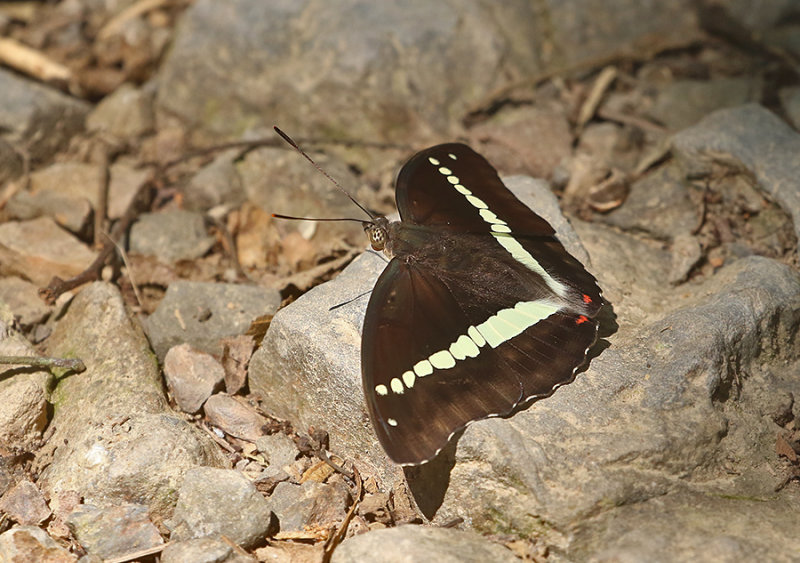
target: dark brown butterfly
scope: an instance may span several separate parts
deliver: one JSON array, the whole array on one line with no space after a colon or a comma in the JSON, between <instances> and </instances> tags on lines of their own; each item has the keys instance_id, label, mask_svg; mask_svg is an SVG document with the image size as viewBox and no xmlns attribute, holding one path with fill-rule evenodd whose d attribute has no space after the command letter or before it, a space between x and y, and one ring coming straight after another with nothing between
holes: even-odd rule
<instances>
[{"instance_id":1,"label":"dark brown butterfly","mask_svg":"<svg viewBox=\"0 0 800 563\"><path fill-rule=\"evenodd\" d=\"M437 145L419 152L404 165L397 180L396 199L401 221L391 223L383 217L363 223L375 250L384 250L392 259L379 278L370 299L363 328L361 357L363 385L370 417L380 442L393 462L414 466L432 459L456 432L477 419L508 414L528 399L550 395L558 386L570 382L596 338L598 324L595 318L604 303L595 279L555 238L552 226L512 195L488 161L463 143Z\"/></svg>"}]
</instances>

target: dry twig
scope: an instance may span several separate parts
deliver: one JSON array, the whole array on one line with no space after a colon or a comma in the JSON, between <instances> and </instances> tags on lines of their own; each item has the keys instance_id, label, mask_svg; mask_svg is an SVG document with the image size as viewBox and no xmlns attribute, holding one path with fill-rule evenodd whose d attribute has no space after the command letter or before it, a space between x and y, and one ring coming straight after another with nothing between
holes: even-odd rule
<instances>
[{"instance_id":1,"label":"dry twig","mask_svg":"<svg viewBox=\"0 0 800 563\"><path fill-rule=\"evenodd\" d=\"M24 365L33 367L48 368L59 368L77 372L83 372L86 368L82 360L75 358L61 358L37 356L0 356L0 365Z\"/></svg>"},{"instance_id":2,"label":"dry twig","mask_svg":"<svg viewBox=\"0 0 800 563\"><path fill-rule=\"evenodd\" d=\"M323 563L329 562L335 549L344 538L346 534L348 526L354 515L360 502L363 489L363 484L361 476L356 467L353 467L353 477L356 483L356 491L353 503L339 528L336 533L329 537L324 547Z\"/></svg>"},{"instance_id":3,"label":"dry twig","mask_svg":"<svg viewBox=\"0 0 800 563\"><path fill-rule=\"evenodd\" d=\"M586 124L593 118L597 110L604 95L617 77L617 69L613 66L606 66L599 74L593 84L590 92L580 109L576 125L577 130L581 131Z\"/></svg>"},{"instance_id":4,"label":"dry twig","mask_svg":"<svg viewBox=\"0 0 800 563\"><path fill-rule=\"evenodd\" d=\"M10 38L0 38L0 62L22 73L46 83L55 83L61 85L68 85L73 77L72 71L67 67L51 59L43 53Z\"/></svg>"},{"instance_id":5,"label":"dry twig","mask_svg":"<svg viewBox=\"0 0 800 563\"><path fill-rule=\"evenodd\" d=\"M168 542L157 546L133 552L128 553L124 555L104 560L104 563L127 563L125 562L141 559L148 556L160 553L169 546L173 542Z\"/></svg>"},{"instance_id":6,"label":"dry twig","mask_svg":"<svg viewBox=\"0 0 800 563\"><path fill-rule=\"evenodd\" d=\"M127 208L125 213L115 225L94 262L85 270L79 274L66 280L62 280L58 277L53 277L48 286L39 290L40 296L49 304L53 304L60 295L85 283L100 279L102 270L107 261L112 255L116 249L116 243L127 230L139 214L141 208L145 206L151 199L150 195L152 180L144 183Z\"/></svg>"}]
</instances>

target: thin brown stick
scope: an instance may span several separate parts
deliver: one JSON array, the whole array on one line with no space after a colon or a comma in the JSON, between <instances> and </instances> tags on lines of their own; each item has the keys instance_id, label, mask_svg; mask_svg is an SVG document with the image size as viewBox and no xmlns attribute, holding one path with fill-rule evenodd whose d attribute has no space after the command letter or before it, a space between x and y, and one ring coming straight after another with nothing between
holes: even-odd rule
<instances>
[{"instance_id":1,"label":"thin brown stick","mask_svg":"<svg viewBox=\"0 0 800 563\"><path fill-rule=\"evenodd\" d=\"M689 46L690 42L673 44L665 44L635 52L627 52L615 53L543 71L500 87L491 92L469 107L462 117L462 123L467 126L473 125L480 121L482 117L489 115L505 100L509 98L514 91L524 88L532 88L541 83L559 76L566 76L628 61L647 61L660 52L672 48Z\"/></svg>"},{"instance_id":2,"label":"thin brown stick","mask_svg":"<svg viewBox=\"0 0 800 563\"><path fill-rule=\"evenodd\" d=\"M127 274L138 305L141 309L143 306L143 300L138 288L138 286L134 278L133 269L128 259L127 252L115 241L106 235L105 235L107 239L113 243L117 250L127 270Z\"/></svg>"},{"instance_id":3,"label":"thin brown stick","mask_svg":"<svg viewBox=\"0 0 800 563\"><path fill-rule=\"evenodd\" d=\"M603 97L617 77L618 72L615 66L606 66L598 75L593 84L589 94L580 109L576 125L577 130L581 131L586 124L593 118L598 108Z\"/></svg>"},{"instance_id":4,"label":"thin brown stick","mask_svg":"<svg viewBox=\"0 0 800 563\"><path fill-rule=\"evenodd\" d=\"M51 59L41 52L10 38L0 38L0 62L22 73L46 83L68 84L73 76L72 71L67 67Z\"/></svg>"},{"instance_id":5,"label":"thin brown stick","mask_svg":"<svg viewBox=\"0 0 800 563\"><path fill-rule=\"evenodd\" d=\"M168 542L163 544L134 552L127 553L127 554L109 559L105 559L103 563L124 563L152 555L160 553L174 542Z\"/></svg>"},{"instance_id":6,"label":"thin brown stick","mask_svg":"<svg viewBox=\"0 0 800 563\"><path fill-rule=\"evenodd\" d=\"M237 453L236 449L231 446L228 442L221 438L214 432L204 424L200 424L199 427L204 431L219 445L228 452L233 454Z\"/></svg>"},{"instance_id":7,"label":"thin brown stick","mask_svg":"<svg viewBox=\"0 0 800 563\"><path fill-rule=\"evenodd\" d=\"M125 213L114 226L108 240L104 244L93 263L85 270L74 277L64 280L54 276L48 286L39 290L39 295L49 304L53 304L60 295L83 284L100 279L101 273L104 266L116 249L116 242L126 231L139 214L140 209L149 201L150 189L152 184L152 180L143 184L127 208Z\"/></svg>"},{"instance_id":8,"label":"thin brown stick","mask_svg":"<svg viewBox=\"0 0 800 563\"><path fill-rule=\"evenodd\" d=\"M657 133L668 134L669 129L654 122L638 116L623 114L609 110L605 108L601 108L597 110L597 116L609 121L617 122L622 124L635 126L643 130L649 130Z\"/></svg>"},{"instance_id":9,"label":"thin brown stick","mask_svg":"<svg viewBox=\"0 0 800 563\"><path fill-rule=\"evenodd\" d=\"M75 358L61 358L37 356L0 356L0 365L23 365L42 368L58 368L67 369L79 373L85 371L86 367L82 360Z\"/></svg>"},{"instance_id":10,"label":"thin brown stick","mask_svg":"<svg viewBox=\"0 0 800 563\"><path fill-rule=\"evenodd\" d=\"M101 181L98 187L99 191L97 199L97 205L94 214L94 242L96 246L100 246L102 236L105 235L105 226L108 202L110 181L110 164L109 160L108 147L103 144L100 147L100 161Z\"/></svg>"},{"instance_id":11,"label":"thin brown stick","mask_svg":"<svg viewBox=\"0 0 800 563\"><path fill-rule=\"evenodd\" d=\"M345 537L349 524L353 517L360 503L361 497L363 490L363 483L360 474L354 465L353 472L353 477L356 483L356 492L354 501L342 523L336 533L330 536L324 547L323 558L323 563L329 563L334 551L338 545Z\"/></svg>"},{"instance_id":12,"label":"thin brown stick","mask_svg":"<svg viewBox=\"0 0 800 563\"><path fill-rule=\"evenodd\" d=\"M327 452L324 448L320 448L316 453L318 458L333 469L335 471L341 474L350 479L354 479L354 473L348 471L331 460Z\"/></svg>"},{"instance_id":13,"label":"thin brown stick","mask_svg":"<svg viewBox=\"0 0 800 563\"><path fill-rule=\"evenodd\" d=\"M121 11L110 19L100 30L97 35L98 41L103 41L121 32L125 23L129 20L159 8L167 4L170 0L139 0Z\"/></svg>"}]
</instances>

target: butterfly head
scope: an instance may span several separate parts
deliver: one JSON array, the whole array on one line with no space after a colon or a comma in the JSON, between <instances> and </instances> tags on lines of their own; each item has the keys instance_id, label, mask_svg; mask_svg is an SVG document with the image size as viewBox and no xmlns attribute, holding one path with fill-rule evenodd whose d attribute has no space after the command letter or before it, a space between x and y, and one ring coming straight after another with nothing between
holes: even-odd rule
<instances>
[{"instance_id":1,"label":"butterfly head","mask_svg":"<svg viewBox=\"0 0 800 563\"><path fill-rule=\"evenodd\" d=\"M388 220L383 217L378 217L375 221L363 222L363 227L372 248L376 251L384 251L389 243L388 228Z\"/></svg>"}]
</instances>

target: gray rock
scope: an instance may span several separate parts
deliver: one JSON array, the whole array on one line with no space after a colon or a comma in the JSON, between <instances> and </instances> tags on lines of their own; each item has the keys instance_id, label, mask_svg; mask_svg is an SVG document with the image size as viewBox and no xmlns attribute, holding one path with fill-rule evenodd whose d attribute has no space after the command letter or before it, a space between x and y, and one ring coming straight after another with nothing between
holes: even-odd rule
<instances>
[{"instance_id":1,"label":"gray rock","mask_svg":"<svg viewBox=\"0 0 800 563\"><path fill-rule=\"evenodd\" d=\"M131 139L147 133L154 129L155 121L153 106L154 92L139 88L127 83L117 88L109 95L99 102L88 116L86 122L87 129L94 132L103 131L122 139Z\"/></svg>"},{"instance_id":2,"label":"gray rock","mask_svg":"<svg viewBox=\"0 0 800 563\"><path fill-rule=\"evenodd\" d=\"M255 286L219 283L178 281L170 284L164 298L155 311L144 323L150 341L158 357L162 359L170 347L187 342L197 349L216 355L223 353L220 339L244 333L257 317L274 313L281 301L279 292Z\"/></svg>"},{"instance_id":3,"label":"gray rock","mask_svg":"<svg viewBox=\"0 0 800 563\"><path fill-rule=\"evenodd\" d=\"M331 559L332 563L353 563L367 561L378 563L413 563L419 561L435 561L443 563L462 563L505 562L510 563L518 561L512 552L504 546L493 543L477 534L453 529L407 525L394 528L373 531L349 538L337 547Z\"/></svg>"},{"instance_id":4,"label":"gray rock","mask_svg":"<svg viewBox=\"0 0 800 563\"><path fill-rule=\"evenodd\" d=\"M279 541L255 550L255 554L260 561L275 563L300 563L304 562L313 563L324 561L324 547L320 544L311 545L298 542L285 542Z\"/></svg>"},{"instance_id":5,"label":"gray rock","mask_svg":"<svg viewBox=\"0 0 800 563\"><path fill-rule=\"evenodd\" d=\"M47 383L49 379L45 373L19 373L14 376L15 369L0 369L0 441L5 447L30 448L42 435L43 431L47 424Z\"/></svg>"},{"instance_id":6,"label":"gray rock","mask_svg":"<svg viewBox=\"0 0 800 563\"><path fill-rule=\"evenodd\" d=\"M224 466L226 461L212 440L188 423L169 414L156 361L142 332L129 318L118 289L110 284L96 282L85 287L73 300L48 342L48 353L55 356L80 357L88 368L85 372L60 379L52 394L55 430L47 445L57 452L38 483L53 499L62 491L77 490L86 502L101 507L111 506L122 501L146 504L154 517L161 517L171 512L175 504L178 486L186 469L198 464Z\"/></svg>"},{"instance_id":7,"label":"gray rock","mask_svg":"<svg viewBox=\"0 0 800 563\"><path fill-rule=\"evenodd\" d=\"M360 329L369 296L351 300L370 291L386 263L384 258L374 253L367 253L358 258L332 282L316 287L276 314L261 347L252 357L249 369L250 389L260 395L268 412L292 421L299 427L315 426L330 432L332 450L354 459L364 472L376 473L391 483L401 478L398 468L387 461L370 427L362 398L359 351L360 347ZM518 176L506 179L507 185L529 205L535 203L537 211L551 223L567 247L581 262L588 263L586 253L564 217L560 213L557 201L545 182ZM342 303L348 303L331 311L330 307Z\"/></svg>"},{"instance_id":8,"label":"gray rock","mask_svg":"<svg viewBox=\"0 0 800 563\"><path fill-rule=\"evenodd\" d=\"M100 190L103 183L103 172L100 166L95 164L71 161L57 162L35 171L31 175L30 184L31 192L35 194L41 191L50 190L73 200L87 200L92 203L92 207L96 207Z\"/></svg>"},{"instance_id":9,"label":"gray rock","mask_svg":"<svg viewBox=\"0 0 800 563\"><path fill-rule=\"evenodd\" d=\"M7 448L18 448L22 450L31 450L40 438L47 423L48 399L48 391L52 383L52 377L47 371L37 371L28 367L3 364L0 368L0 444ZM0 318L0 354L8 356L34 356L35 351L29 342L9 324L4 327L6 319ZM0 317L11 315L4 303L0 300Z\"/></svg>"},{"instance_id":10,"label":"gray rock","mask_svg":"<svg viewBox=\"0 0 800 563\"><path fill-rule=\"evenodd\" d=\"M266 419L243 401L225 394L216 394L209 398L204 407L204 411L210 423L232 436L250 441L255 441L264 435L262 428L266 423Z\"/></svg>"},{"instance_id":11,"label":"gray rock","mask_svg":"<svg viewBox=\"0 0 800 563\"><path fill-rule=\"evenodd\" d=\"M337 190L328 179L310 169L308 162L294 151L275 148L262 148L250 152L236 165L247 200L270 212L313 218L362 216L352 203ZM350 222L310 223L317 241L335 240L344 235L352 240L361 240L364 232L359 224ZM311 155L326 172L343 186L355 188L358 184L357 178L343 160L312 152ZM282 230L301 229L310 225L306 221L282 221L281 226ZM354 193L359 200L363 200L359 193Z\"/></svg>"},{"instance_id":12,"label":"gray rock","mask_svg":"<svg viewBox=\"0 0 800 563\"><path fill-rule=\"evenodd\" d=\"M130 234L130 250L139 254L154 256L166 263L171 263L181 260L191 260L202 256L214 245L215 239L208 235L203 216L193 212L180 209L140 215L136 223L132 226Z\"/></svg>"},{"instance_id":13,"label":"gray rock","mask_svg":"<svg viewBox=\"0 0 800 563\"><path fill-rule=\"evenodd\" d=\"M0 535L0 561L17 562L27 562L40 561L50 563L75 563L78 558L62 547L41 528L33 526L17 526Z\"/></svg>"},{"instance_id":14,"label":"gray rock","mask_svg":"<svg viewBox=\"0 0 800 563\"><path fill-rule=\"evenodd\" d=\"M738 106L752 101L758 103L763 85L758 78L746 77L737 77L733 78L715 78L708 80L678 80L670 83L658 93L654 104L647 113L662 123L671 130L676 131L692 126L708 114L716 110Z\"/></svg>"},{"instance_id":15,"label":"gray rock","mask_svg":"<svg viewBox=\"0 0 800 563\"><path fill-rule=\"evenodd\" d=\"M779 499L764 503L765 498L732 497L720 494L706 494L683 491L676 494L622 506L588 522L571 553L573 560L605 562L669 561L718 562L758 561L792 561L800 550L800 543L792 525L793 519L785 516L797 513L797 506L789 506L790 499Z\"/></svg>"},{"instance_id":16,"label":"gray rock","mask_svg":"<svg viewBox=\"0 0 800 563\"><path fill-rule=\"evenodd\" d=\"M23 164L21 156L15 151L13 146L4 139L0 137L0 184L18 177L23 173Z\"/></svg>"},{"instance_id":17,"label":"gray rock","mask_svg":"<svg viewBox=\"0 0 800 563\"><path fill-rule=\"evenodd\" d=\"M220 154L196 173L183 188L184 202L187 209L200 212L204 212L218 205L224 204L233 208L237 207L243 203L246 198L241 178L238 173L234 162L240 155L240 150L230 150Z\"/></svg>"},{"instance_id":18,"label":"gray rock","mask_svg":"<svg viewBox=\"0 0 800 563\"><path fill-rule=\"evenodd\" d=\"M645 232L656 238L669 241L678 236L687 234L698 226L701 206L693 202L689 188L679 168L674 165L667 165L637 181L632 186L624 205L605 215L600 215L599 220L618 227L624 230Z\"/></svg>"},{"instance_id":19,"label":"gray rock","mask_svg":"<svg viewBox=\"0 0 800 563\"><path fill-rule=\"evenodd\" d=\"M648 45L686 45L698 36L694 14L682 4L621 2L612 10L597 11L593 2L550 3L544 16L526 1L488 3L476 0L449 5L418 0L402 3L367 3L357 0L317 5L307 1L264 4L257 0L239 0L222 4L206 0L194 3L184 14L171 50L159 73L158 109L212 135L239 136L248 130L270 127L278 115L285 130L296 135L330 136L395 142L431 135L431 130L450 135L458 128L453 121L511 77L528 76L615 54L632 43L646 40Z\"/></svg>"},{"instance_id":20,"label":"gray rock","mask_svg":"<svg viewBox=\"0 0 800 563\"><path fill-rule=\"evenodd\" d=\"M16 74L0 68L0 88L2 103L0 103L0 131L6 131L3 136L13 145L25 146L32 160L48 160L77 133L83 130L85 117L89 110L89 105L40 84L21 78Z\"/></svg>"},{"instance_id":21,"label":"gray rock","mask_svg":"<svg viewBox=\"0 0 800 563\"><path fill-rule=\"evenodd\" d=\"M17 275L45 287L55 275L64 279L77 275L88 267L94 260L95 254L76 238L60 228L53 220L47 217L41 217L33 220L19 222L13 221L0 224L0 275Z\"/></svg>"},{"instance_id":22,"label":"gray rock","mask_svg":"<svg viewBox=\"0 0 800 563\"><path fill-rule=\"evenodd\" d=\"M262 436L257 439L255 443L258 450L266 459L268 466L263 477L270 477L285 473L283 468L292 464L297 458L300 452L292 438L281 432L275 434Z\"/></svg>"},{"instance_id":23,"label":"gray rock","mask_svg":"<svg viewBox=\"0 0 800 563\"><path fill-rule=\"evenodd\" d=\"M12 483L13 479L6 466L9 465L7 461L4 460L0 465L0 496L4 495L10 487Z\"/></svg>"},{"instance_id":24,"label":"gray rock","mask_svg":"<svg viewBox=\"0 0 800 563\"><path fill-rule=\"evenodd\" d=\"M256 559L248 555L239 553L227 542L218 536L208 536L176 542L171 542L163 551L160 559L161 563L256 563Z\"/></svg>"},{"instance_id":25,"label":"gray rock","mask_svg":"<svg viewBox=\"0 0 800 563\"><path fill-rule=\"evenodd\" d=\"M796 86L794 87L787 87L779 90L779 95L783 109L791 122L796 129L800 129L800 86Z\"/></svg>"},{"instance_id":26,"label":"gray rock","mask_svg":"<svg viewBox=\"0 0 800 563\"><path fill-rule=\"evenodd\" d=\"M299 485L287 482L278 483L268 500L269 506L277 517L282 532L301 531L307 526L315 526L328 527L343 520L349 507L350 499L350 493L341 481L336 484L328 484L311 481L307 481Z\"/></svg>"},{"instance_id":27,"label":"gray rock","mask_svg":"<svg viewBox=\"0 0 800 563\"><path fill-rule=\"evenodd\" d=\"M222 382L225 374L221 364L209 354L195 350L187 343L170 348L165 357L163 369L166 383L170 393L181 410L188 413L196 413Z\"/></svg>"},{"instance_id":28,"label":"gray rock","mask_svg":"<svg viewBox=\"0 0 800 563\"><path fill-rule=\"evenodd\" d=\"M108 203L107 214L110 219L118 219L122 217L139 190L152 176L152 169L144 168L123 161L119 161L110 166L110 178L108 190Z\"/></svg>"},{"instance_id":29,"label":"gray rock","mask_svg":"<svg viewBox=\"0 0 800 563\"><path fill-rule=\"evenodd\" d=\"M187 471L179 492L179 497L174 516L167 524L172 530L172 539L180 541L188 539L218 534L226 536L238 545L246 548L251 547L262 541L275 526L275 517L270 509L267 501L256 489L254 485L237 471L216 469L207 467L199 467Z\"/></svg>"},{"instance_id":30,"label":"gray rock","mask_svg":"<svg viewBox=\"0 0 800 563\"><path fill-rule=\"evenodd\" d=\"M43 189L34 193L26 191L17 192L8 203L7 209L10 216L18 220L28 220L43 216L52 217L59 225L72 232L79 235L85 232L91 218L92 208L88 200L67 195L52 189Z\"/></svg>"},{"instance_id":31,"label":"gray rock","mask_svg":"<svg viewBox=\"0 0 800 563\"><path fill-rule=\"evenodd\" d=\"M150 521L147 507L135 504L122 504L108 508L100 508L90 505L81 505L67 516L67 524L77 540L89 554L108 559L162 545L163 541L155 525Z\"/></svg>"},{"instance_id":32,"label":"gray rock","mask_svg":"<svg viewBox=\"0 0 800 563\"><path fill-rule=\"evenodd\" d=\"M714 112L695 126L674 136L672 143L672 149L688 176L700 176L709 174L713 164L717 163L745 170L754 177L758 187L776 201L793 219L796 233L800 239L800 191L796 186L796 180L800 175L800 135L771 112L759 105L750 104L744 106Z\"/></svg>"},{"instance_id":33,"label":"gray rock","mask_svg":"<svg viewBox=\"0 0 800 563\"><path fill-rule=\"evenodd\" d=\"M51 512L40 490L30 480L22 480L3 495L0 501L0 509L12 520L22 525L38 525L50 516Z\"/></svg>"},{"instance_id":34,"label":"gray rock","mask_svg":"<svg viewBox=\"0 0 800 563\"><path fill-rule=\"evenodd\" d=\"M671 250L672 256L672 261L668 281L672 284L677 284L683 282L697 263L702 259L702 250L697 238L688 233L684 233L676 236L673 241Z\"/></svg>"},{"instance_id":35,"label":"gray rock","mask_svg":"<svg viewBox=\"0 0 800 563\"><path fill-rule=\"evenodd\" d=\"M528 105L517 108L509 108L495 115L488 121L478 124L470 129L470 146L488 159L501 174L524 174L541 178L549 178L557 165L570 157L574 138L564 107L551 103ZM580 138L585 138L586 132Z\"/></svg>"},{"instance_id":36,"label":"gray rock","mask_svg":"<svg viewBox=\"0 0 800 563\"><path fill-rule=\"evenodd\" d=\"M53 308L44 303L38 294L38 287L16 276L0 277L0 302L6 303L10 310L18 320L19 324L24 328L43 322Z\"/></svg>"},{"instance_id":37,"label":"gray rock","mask_svg":"<svg viewBox=\"0 0 800 563\"><path fill-rule=\"evenodd\" d=\"M688 294L685 285L673 293L669 309L638 323L624 302L614 308L624 321L606 349L574 383L508 420L485 420L472 425L460 440L448 488L435 519L442 521L461 515L479 529L492 530L507 526L528 534L545 526L567 532L572 524L604 506L617 506L667 493L675 488L674 479L685 479L695 487L751 496L773 496L775 465L770 471L764 464L774 446L775 426L763 419L745 397L733 398L774 383L764 378L759 350L773 342L791 358L792 308L788 305L800 296L800 281L790 269L765 258L748 258L724 269ZM714 473L725 458L736 457L739 479L712 481L690 476ZM754 375L743 391L737 386L735 370ZM792 388L790 366L779 385ZM607 261L594 247L595 263ZM522 509L538 516L519 518ZM743 429L735 438L730 434L733 427ZM625 268L617 258L614 266Z\"/></svg>"}]
</instances>

